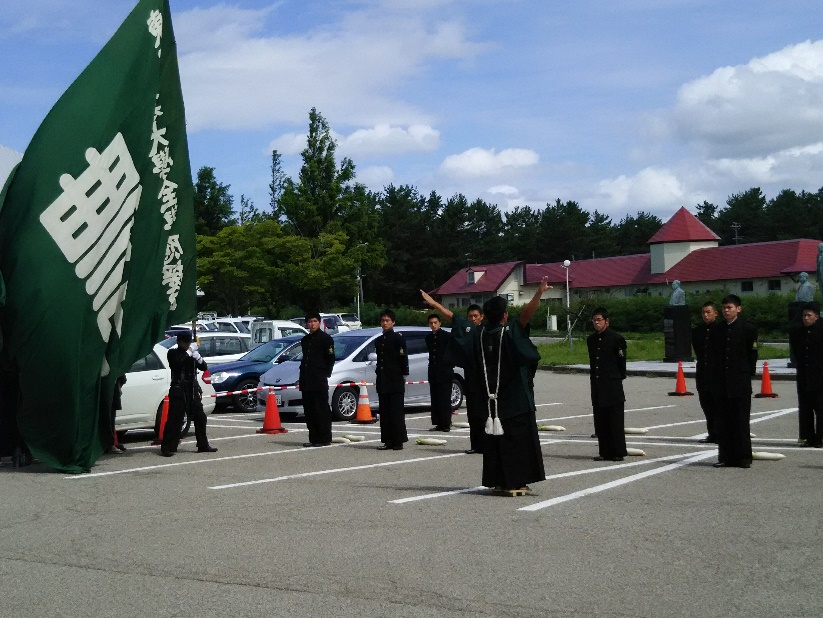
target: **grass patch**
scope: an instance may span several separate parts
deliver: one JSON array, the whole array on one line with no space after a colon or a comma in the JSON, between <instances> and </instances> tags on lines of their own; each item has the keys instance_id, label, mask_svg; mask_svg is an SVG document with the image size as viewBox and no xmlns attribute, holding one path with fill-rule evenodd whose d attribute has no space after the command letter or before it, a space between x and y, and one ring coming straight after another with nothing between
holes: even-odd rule
<instances>
[{"instance_id":1,"label":"grass patch","mask_svg":"<svg viewBox=\"0 0 823 618\"><path fill-rule=\"evenodd\" d=\"M571 351L567 341L536 345L542 358L539 364L551 366L585 364L589 362L587 349L585 340L574 340ZM650 339L651 338L633 339L627 337L627 361L662 361L664 357L664 342L662 338ZM788 348L760 344L759 350L759 359L766 360L788 358L789 354Z\"/></svg>"}]
</instances>

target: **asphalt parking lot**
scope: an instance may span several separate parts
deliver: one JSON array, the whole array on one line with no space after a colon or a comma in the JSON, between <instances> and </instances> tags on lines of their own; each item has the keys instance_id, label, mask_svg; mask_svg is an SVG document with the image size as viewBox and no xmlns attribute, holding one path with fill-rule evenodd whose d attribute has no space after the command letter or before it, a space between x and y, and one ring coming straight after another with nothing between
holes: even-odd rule
<instances>
[{"instance_id":1,"label":"asphalt parking lot","mask_svg":"<svg viewBox=\"0 0 823 618\"><path fill-rule=\"evenodd\" d=\"M798 449L795 383L777 383L778 399L753 399L752 427L754 450L785 454L781 461L755 461L751 469L713 469L714 447L697 443L705 428L697 397L668 397L675 384L671 378L628 377L626 425L648 433L627 436L628 445L646 452L621 463L595 462L587 376L538 372L535 388L539 423L564 426L564 432L541 433L547 480L532 486L532 495L515 498L496 496L480 486L481 456L467 455L468 429L430 435L427 409L407 409L410 442L403 451L378 452L379 426L335 424L335 435L363 435L365 441L304 450L305 425L283 419L287 434L258 434L263 415L230 412L209 417L209 437L219 453L197 454L192 436L184 441L176 458L161 458L148 433L129 433L126 454L103 456L89 475L67 476L36 465L20 469L0 467L4 492L0 520L0 615L17 616L478 616L664 617L669 616L819 616L820 516L823 449ZM416 446L417 435L446 438L446 446Z\"/></svg>"}]
</instances>

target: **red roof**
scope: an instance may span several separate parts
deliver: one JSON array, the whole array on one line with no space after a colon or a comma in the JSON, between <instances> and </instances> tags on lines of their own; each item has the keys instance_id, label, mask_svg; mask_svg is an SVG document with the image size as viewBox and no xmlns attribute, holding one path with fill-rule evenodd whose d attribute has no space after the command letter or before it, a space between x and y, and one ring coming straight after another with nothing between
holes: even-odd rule
<instances>
[{"instance_id":1,"label":"red roof","mask_svg":"<svg viewBox=\"0 0 823 618\"><path fill-rule=\"evenodd\" d=\"M815 273L819 241L807 239L795 239L791 240L735 245L702 249L692 252L665 273L651 276L648 283L661 283L674 280L687 281L710 281L776 277L805 271Z\"/></svg>"},{"instance_id":2,"label":"red roof","mask_svg":"<svg viewBox=\"0 0 823 618\"><path fill-rule=\"evenodd\" d=\"M669 283L675 280L686 282L705 281L715 281L777 277L804 272L815 273L819 241L807 239L790 240L706 248L693 251L665 273L651 275L651 256L643 254L575 261L569 267L569 288L598 288ZM534 285L546 274L551 285L565 285L566 272L561 263L529 264L525 266L525 283Z\"/></svg>"},{"instance_id":3,"label":"red roof","mask_svg":"<svg viewBox=\"0 0 823 618\"><path fill-rule=\"evenodd\" d=\"M646 242L650 244L669 242L708 241L712 240L717 241L721 239L683 206Z\"/></svg>"},{"instance_id":4,"label":"red roof","mask_svg":"<svg viewBox=\"0 0 823 618\"><path fill-rule=\"evenodd\" d=\"M440 295L449 294L468 294L495 293L505 281L520 262L506 262L508 263L470 266L475 273L484 273L474 284L467 284L467 274L468 268L461 269L448 280L440 286L429 293Z\"/></svg>"}]
</instances>

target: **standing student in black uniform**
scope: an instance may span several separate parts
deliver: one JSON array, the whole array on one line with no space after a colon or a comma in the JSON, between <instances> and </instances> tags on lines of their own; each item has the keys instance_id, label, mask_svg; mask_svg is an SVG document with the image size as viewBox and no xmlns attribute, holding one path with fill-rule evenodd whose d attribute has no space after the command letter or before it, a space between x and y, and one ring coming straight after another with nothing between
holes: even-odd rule
<instances>
[{"instance_id":1,"label":"standing student in black uniform","mask_svg":"<svg viewBox=\"0 0 823 618\"><path fill-rule=\"evenodd\" d=\"M440 317L436 314L429 314L428 323L433 333L426 335L425 340L429 355L428 364L428 375L431 403L431 417L434 430L446 432L450 431L452 411L451 396L454 367L446 356L447 349L451 341L451 334L441 328Z\"/></svg>"},{"instance_id":2,"label":"standing student in black uniform","mask_svg":"<svg viewBox=\"0 0 823 618\"><path fill-rule=\"evenodd\" d=\"M756 372L757 350L757 329L741 317L742 303L738 296L731 294L723 298L721 307L723 318L712 330L709 353L717 359L718 367L712 375L713 389L718 399L718 419L717 425L719 460L713 467L733 467L750 468L752 461L752 453L750 431L750 421L752 386L751 381Z\"/></svg>"},{"instance_id":3,"label":"standing student in black uniform","mask_svg":"<svg viewBox=\"0 0 823 618\"><path fill-rule=\"evenodd\" d=\"M712 376L718 369L716 360L709 352L712 328L719 314L715 302L709 301L703 304L701 310L701 317L704 323L692 328L692 345L696 360L696 387L698 392L699 402L705 416L707 425L707 437L697 440L702 443L717 443L716 419L718 415L717 406L717 398L711 387Z\"/></svg>"},{"instance_id":4,"label":"standing student in black uniform","mask_svg":"<svg viewBox=\"0 0 823 618\"><path fill-rule=\"evenodd\" d=\"M404 412L404 398L406 377L409 373L409 365L405 341L401 334L393 330L396 318L392 310L386 309L381 313L380 320L383 333L376 340L376 352L377 356L376 377L382 446L378 447L379 450L402 450L404 443L408 441Z\"/></svg>"},{"instance_id":5,"label":"standing student in black uniform","mask_svg":"<svg viewBox=\"0 0 823 618\"><path fill-rule=\"evenodd\" d=\"M332 421L329 403L329 388L328 379L331 375L335 361L334 342L331 336L321 329L321 321L319 313L306 314L305 321L309 333L301 339L302 355L299 378L304 412L310 440L302 445L306 447L318 447L332 444Z\"/></svg>"},{"instance_id":6,"label":"standing student in black uniform","mask_svg":"<svg viewBox=\"0 0 823 618\"><path fill-rule=\"evenodd\" d=\"M593 311L592 318L595 332L587 338L587 344L590 363L590 382L595 432L598 440L599 454L594 460L599 461L622 461L627 454L626 448L624 424L624 408L625 398L622 381L626 378L626 342L622 335L610 329L608 311L601 306Z\"/></svg>"},{"instance_id":7,"label":"standing student in black uniform","mask_svg":"<svg viewBox=\"0 0 823 618\"><path fill-rule=\"evenodd\" d=\"M790 335L791 343L796 359L796 385L798 397L800 446L823 448L823 324L820 320L820 307L815 301L806 304L802 310L802 326L791 331Z\"/></svg>"},{"instance_id":8,"label":"standing student in black uniform","mask_svg":"<svg viewBox=\"0 0 823 618\"><path fill-rule=\"evenodd\" d=\"M202 403L202 393L197 380L197 370L205 371L209 368L197 350L190 350L193 335L188 330L177 334L177 346L169 350L167 355L171 376L171 383L169 393L169 408L161 448L161 456L172 457L178 448L183 420L187 412L191 415L195 428L197 452L215 452L219 449L210 446L206 434L206 417Z\"/></svg>"}]
</instances>

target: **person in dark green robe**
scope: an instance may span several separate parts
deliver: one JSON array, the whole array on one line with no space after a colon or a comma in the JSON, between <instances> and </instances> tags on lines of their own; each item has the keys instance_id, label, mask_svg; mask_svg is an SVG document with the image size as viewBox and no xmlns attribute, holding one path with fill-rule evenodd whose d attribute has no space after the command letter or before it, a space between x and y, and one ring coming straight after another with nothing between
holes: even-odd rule
<instances>
[{"instance_id":1,"label":"person in dark green robe","mask_svg":"<svg viewBox=\"0 0 823 618\"><path fill-rule=\"evenodd\" d=\"M540 443L536 425L536 412L533 390L533 378L540 358L539 353L530 340L528 323L538 306L542 294L548 289L547 278L543 278L533 298L523 310L518 321L508 321L507 300L498 295L485 303L484 308L487 325L475 326L461 316L456 316L421 290L424 301L452 321L452 339L462 347L468 360L463 371L472 371L482 393L489 413L483 450L482 485L501 490L528 490L528 484L544 480L545 474Z\"/></svg>"}]
</instances>

